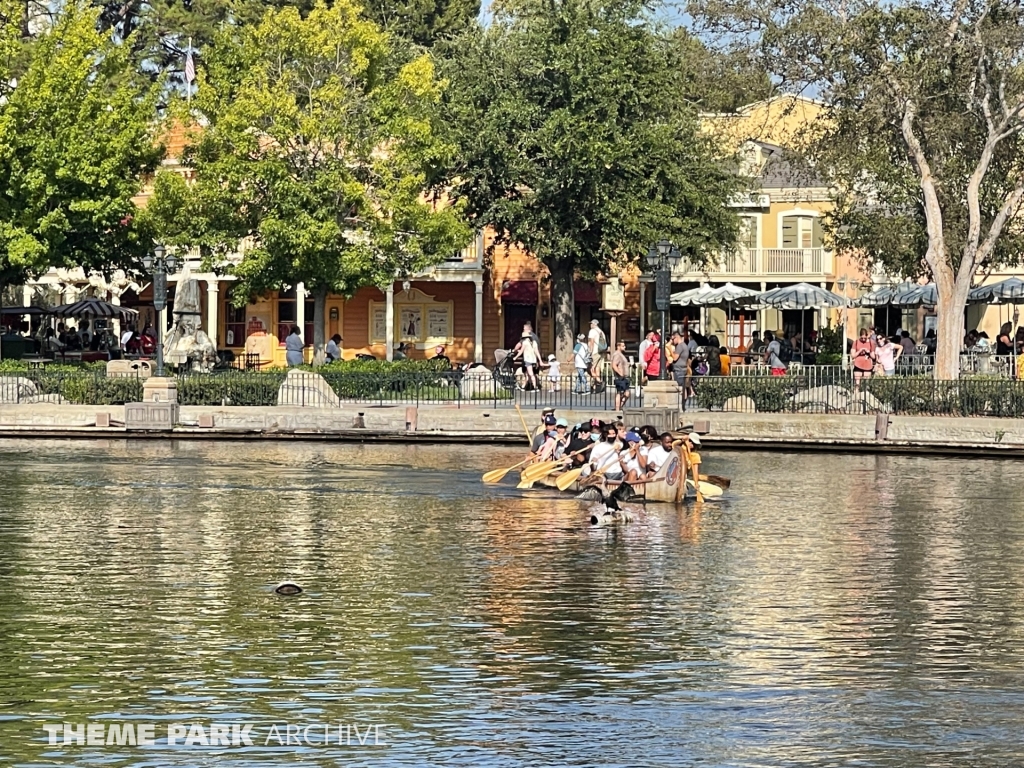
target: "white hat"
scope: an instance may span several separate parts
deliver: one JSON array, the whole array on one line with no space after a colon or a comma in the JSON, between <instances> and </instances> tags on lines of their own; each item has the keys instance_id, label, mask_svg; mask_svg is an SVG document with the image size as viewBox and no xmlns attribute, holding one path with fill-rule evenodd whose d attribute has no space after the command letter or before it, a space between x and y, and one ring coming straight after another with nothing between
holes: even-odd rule
<instances>
[{"instance_id":1,"label":"white hat","mask_svg":"<svg viewBox=\"0 0 1024 768\"><path fill-rule=\"evenodd\" d=\"M557 357L553 354L549 354L548 359L550 361L554 361L556 358Z\"/></svg>"},{"instance_id":2,"label":"white hat","mask_svg":"<svg viewBox=\"0 0 1024 768\"><path fill-rule=\"evenodd\" d=\"M701 441L698 433L694 432L689 433L688 438L695 446L701 446Z\"/></svg>"}]
</instances>

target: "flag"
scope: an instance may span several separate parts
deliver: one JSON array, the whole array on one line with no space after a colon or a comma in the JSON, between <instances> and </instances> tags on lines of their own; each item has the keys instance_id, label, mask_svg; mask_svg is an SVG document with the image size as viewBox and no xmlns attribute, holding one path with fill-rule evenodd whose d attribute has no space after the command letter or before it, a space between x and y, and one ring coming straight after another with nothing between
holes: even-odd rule
<instances>
[{"instance_id":1,"label":"flag","mask_svg":"<svg viewBox=\"0 0 1024 768\"><path fill-rule=\"evenodd\" d=\"M195 79L195 69L192 51L191 42L187 51L185 63L184 72L186 83L190 85Z\"/></svg>"}]
</instances>

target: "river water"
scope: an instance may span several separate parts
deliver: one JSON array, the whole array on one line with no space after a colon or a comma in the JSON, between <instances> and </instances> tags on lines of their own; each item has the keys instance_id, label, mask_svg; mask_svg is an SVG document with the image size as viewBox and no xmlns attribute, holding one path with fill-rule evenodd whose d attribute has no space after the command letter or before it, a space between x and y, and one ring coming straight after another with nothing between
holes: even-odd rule
<instances>
[{"instance_id":1,"label":"river water","mask_svg":"<svg viewBox=\"0 0 1024 768\"><path fill-rule=\"evenodd\" d=\"M590 529L580 503L549 491L517 492L512 474L501 486L481 486L480 473L522 455L508 448L357 446L304 443L7 441L0 451L0 765L216 766L575 766L1008 765L1024 755L1024 473L1016 462L852 455L705 452L706 470L735 478L730 495L697 511L652 505L625 528ZM49 744L43 724L156 724L152 746ZM249 723L253 746L168 745L165 728ZM326 725L331 743L323 746L315 729L287 745L287 728ZM298 597L280 597L272 588L286 578L306 588Z\"/></svg>"}]
</instances>

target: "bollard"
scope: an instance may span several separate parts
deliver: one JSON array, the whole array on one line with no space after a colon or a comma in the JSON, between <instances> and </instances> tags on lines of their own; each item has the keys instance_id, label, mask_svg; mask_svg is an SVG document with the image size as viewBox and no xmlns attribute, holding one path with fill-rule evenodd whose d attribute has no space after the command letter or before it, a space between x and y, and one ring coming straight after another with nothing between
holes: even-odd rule
<instances>
[{"instance_id":1,"label":"bollard","mask_svg":"<svg viewBox=\"0 0 1024 768\"><path fill-rule=\"evenodd\" d=\"M890 419L890 415L881 413L876 415L875 438L877 440L883 441L887 439L887 432Z\"/></svg>"},{"instance_id":2,"label":"bollard","mask_svg":"<svg viewBox=\"0 0 1024 768\"><path fill-rule=\"evenodd\" d=\"M418 408L414 406L406 407L406 431L414 431L417 429L418 417Z\"/></svg>"},{"instance_id":3,"label":"bollard","mask_svg":"<svg viewBox=\"0 0 1024 768\"><path fill-rule=\"evenodd\" d=\"M106 412L102 412L96 414L95 426L102 428L110 428L110 414Z\"/></svg>"}]
</instances>

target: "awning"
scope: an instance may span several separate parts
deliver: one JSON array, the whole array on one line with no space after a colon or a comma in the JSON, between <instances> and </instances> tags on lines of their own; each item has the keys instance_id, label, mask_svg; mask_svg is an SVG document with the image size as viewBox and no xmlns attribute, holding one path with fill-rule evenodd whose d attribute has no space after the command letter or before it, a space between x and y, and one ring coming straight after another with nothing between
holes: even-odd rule
<instances>
[{"instance_id":1,"label":"awning","mask_svg":"<svg viewBox=\"0 0 1024 768\"><path fill-rule=\"evenodd\" d=\"M536 281L518 280L509 280L502 283L501 300L504 304L527 305L537 306L538 302L538 286Z\"/></svg>"},{"instance_id":2,"label":"awning","mask_svg":"<svg viewBox=\"0 0 1024 768\"><path fill-rule=\"evenodd\" d=\"M601 299L597 284L592 281L574 280L573 288L574 294L574 300L576 304L595 304L600 305Z\"/></svg>"}]
</instances>

